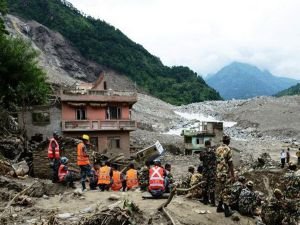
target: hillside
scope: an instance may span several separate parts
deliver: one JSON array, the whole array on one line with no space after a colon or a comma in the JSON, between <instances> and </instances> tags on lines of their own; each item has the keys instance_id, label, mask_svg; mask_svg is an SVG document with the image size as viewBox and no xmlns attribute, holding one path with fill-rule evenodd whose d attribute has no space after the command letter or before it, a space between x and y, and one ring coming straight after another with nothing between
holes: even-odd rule
<instances>
[{"instance_id":1,"label":"hillside","mask_svg":"<svg viewBox=\"0 0 300 225\"><path fill-rule=\"evenodd\" d=\"M229 65L223 68L214 75L207 78L207 83L211 86L217 90L224 99L244 99L253 97L258 96L270 96L297 83L297 80L281 77L277 77L273 75L268 71L263 71L254 66L244 63L234 62Z\"/></svg>"},{"instance_id":2,"label":"hillside","mask_svg":"<svg viewBox=\"0 0 300 225\"><path fill-rule=\"evenodd\" d=\"M289 88L282 91L281 91L274 96L278 97L285 96L300 95L300 83L297 84Z\"/></svg>"},{"instance_id":3,"label":"hillside","mask_svg":"<svg viewBox=\"0 0 300 225\"><path fill-rule=\"evenodd\" d=\"M214 100L221 99L220 95L206 84L204 80L194 72L187 67L180 66L171 68L163 65L159 58L152 55L140 45L133 42L119 30L103 21L93 18L89 16L85 16L66 1L54 0L43 1L37 0L26 1L20 0L8 0L10 13L24 18L28 20L34 20L50 29L58 32L74 46L86 60L95 62L104 67L109 68L126 75L142 89L159 98L170 103L179 105L207 100Z\"/></svg>"}]
</instances>

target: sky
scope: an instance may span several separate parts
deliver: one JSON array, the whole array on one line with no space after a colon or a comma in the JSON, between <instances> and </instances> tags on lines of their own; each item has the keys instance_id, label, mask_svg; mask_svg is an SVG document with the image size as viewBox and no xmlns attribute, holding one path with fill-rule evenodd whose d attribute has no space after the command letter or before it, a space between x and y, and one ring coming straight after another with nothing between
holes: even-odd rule
<instances>
[{"instance_id":1,"label":"sky","mask_svg":"<svg viewBox=\"0 0 300 225\"><path fill-rule=\"evenodd\" d=\"M133 41L142 45L152 54L160 58L164 64L169 66L178 65L187 66L203 76L216 72L224 66L234 61L249 63L257 66L261 69L271 71L274 75L295 78L300 80L300 0L294 0L69 0L74 6L84 13L103 20L119 29Z\"/></svg>"}]
</instances>

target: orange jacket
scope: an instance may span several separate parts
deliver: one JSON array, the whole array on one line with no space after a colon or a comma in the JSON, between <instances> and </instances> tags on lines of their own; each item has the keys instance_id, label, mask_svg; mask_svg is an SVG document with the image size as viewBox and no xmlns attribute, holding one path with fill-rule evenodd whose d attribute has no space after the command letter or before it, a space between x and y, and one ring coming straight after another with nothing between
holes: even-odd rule
<instances>
[{"instance_id":1,"label":"orange jacket","mask_svg":"<svg viewBox=\"0 0 300 225\"><path fill-rule=\"evenodd\" d=\"M126 184L128 189L129 189L133 188L138 187L138 181L137 170L133 169L129 169L126 174Z\"/></svg>"},{"instance_id":2,"label":"orange jacket","mask_svg":"<svg viewBox=\"0 0 300 225\"><path fill-rule=\"evenodd\" d=\"M82 142L80 142L77 146L77 165L81 166L85 165L89 165L90 164L88 155L86 154L85 149L85 144Z\"/></svg>"},{"instance_id":3,"label":"orange jacket","mask_svg":"<svg viewBox=\"0 0 300 225\"><path fill-rule=\"evenodd\" d=\"M149 173L149 185L148 189L151 191L152 190L163 190L165 189L164 184L164 172L163 168L162 168L158 166L153 166L155 167L150 168Z\"/></svg>"},{"instance_id":4,"label":"orange jacket","mask_svg":"<svg viewBox=\"0 0 300 225\"><path fill-rule=\"evenodd\" d=\"M104 166L100 168L99 171L98 180L98 184L110 184L111 182L111 177L110 175L111 171L111 167L105 166Z\"/></svg>"},{"instance_id":5,"label":"orange jacket","mask_svg":"<svg viewBox=\"0 0 300 225\"><path fill-rule=\"evenodd\" d=\"M49 142L48 149L48 158L51 159L58 159L60 158L59 145L55 138L51 138ZM52 145L54 141L55 145L55 148L53 153L53 149Z\"/></svg>"},{"instance_id":6,"label":"orange jacket","mask_svg":"<svg viewBox=\"0 0 300 225\"><path fill-rule=\"evenodd\" d=\"M113 178L112 176L113 182L111 188L114 191L119 191L122 187L121 173L120 172L115 170L114 172L113 170Z\"/></svg>"}]
</instances>

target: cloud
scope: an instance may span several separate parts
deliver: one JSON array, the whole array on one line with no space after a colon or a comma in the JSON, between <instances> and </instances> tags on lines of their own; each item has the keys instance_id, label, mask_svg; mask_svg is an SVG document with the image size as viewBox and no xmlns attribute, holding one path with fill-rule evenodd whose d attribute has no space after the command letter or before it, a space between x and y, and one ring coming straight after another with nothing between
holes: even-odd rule
<instances>
[{"instance_id":1,"label":"cloud","mask_svg":"<svg viewBox=\"0 0 300 225\"><path fill-rule=\"evenodd\" d=\"M167 65L185 65L202 74L214 73L220 68L233 61L241 61L254 64L275 74L300 79L300 39L300 0L211 0L120 0L69 0L73 5L85 13L97 18L104 20L117 28L134 41L143 45L148 51L157 56Z\"/></svg>"}]
</instances>

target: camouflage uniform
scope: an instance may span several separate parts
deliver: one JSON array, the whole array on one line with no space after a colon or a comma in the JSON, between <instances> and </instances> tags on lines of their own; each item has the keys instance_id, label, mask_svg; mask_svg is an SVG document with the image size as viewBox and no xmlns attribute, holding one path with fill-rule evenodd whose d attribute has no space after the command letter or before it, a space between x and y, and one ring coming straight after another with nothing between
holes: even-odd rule
<instances>
[{"instance_id":1,"label":"camouflage uniform","mask_svg":"<svg viewBox=\"0 0 300 225\"><path fill-rule=\"evenodd\" d=\"M245 215L254 216L254 212L256 208L257 204L257 197L254 191L250 190L248 187L244 187L246 188L243 188L240 194L238 204L239 208L239 212L243 215Z\"/></svg>"},{"instance_id":2,"label":"camouflage uniform","mask_svg":"<svg viewBox=\"0 0 300 225\"><path fill-rule=\"evenodd\" d=\"M191 187L201 182L202 180L202 174L201 174L197 172L193 174L191 178L190 185ZM199 198L201 197L202 193L202 187L200 186L196 188L191 191L190 192L192 196L192 197Z\"/></svg>"},{"instance_id":3,"label":"camouflage uniform","mask_svg":"<svg viewBox=\"0 0 300 225\"><path fill-rule=\"evenodd\" d=\"M241 192L244 187L244 184L239 181L237 181L231 186L230 191L230 196L231 194L230 201L230 205L232 209L234 209L238 210L238 206L239 198Z\"/></svg>"},{"instance_id":4,"label":"camouflage uniform","mask_svg":"<svg viewBox=\"0 0 300 225\"><path fill-rule=\"evenodd\" d=\"M218 147L216 151L217 165L217 178L216 189L217 199L225 204L229 205L230 201L230 183L231 183L228 176L229 172L229 163L232 162L232 152L229 146L222 144L222 145Z\"/></svg>"},{"instance_id":5,"label":"camouflage uniform","mask_svg":"<svg viewBox=\"0 0 300 225\"><path fill-rule=\"evenodd\" d=\"M166 174L165 181L166 179L165 183L166 185L165 189L166 187L166 193L167 193L171 192L174 186L174 179L173 175L170 171L166 170L165 169Z\"/></svg>"},{"instance_id":6,"label":"camouflage uniform","mask_svg":"<svg viewBox=\"0 0 300 225\"><path fill-rule=\"evenodd\" d=\"M193 175L191 172L188 172L183 178L182 176L182 180L181 187L184 188L190 188L191 179Z\"/></svg>"},{"instance_id":7,"label":"camouflage uniform","mask_svg":"<svg viewBox=\"0 0 300 225\"><path fill-rule=\"evenodd\" d=\"M217 162L215 150L214 148L206 148L200 155L200 159L203 163L203 181L205 181L203 188L204 189L209 193L213 192L215 191L216 181L216 174Z\"/></svg>"},{"instance_id":8,"label":"camouflage uniform","mask_svg":"<svg viewBox=\"0 0 300 225\"><path fill-rule=\"evenodd\" d=\"M261 214L262 221L267 225L281 225L284 218L283 201L285 200L281 199L277 199L275 196L268 201L263 204Z\"/></svg>"},{"instance_id":9,"label":"camouflage uniform","mask_svg":"<svg viewBox=\"0 0 300 225\"><path fill-rule=\"evenodd\" d=\"M140 189L144 191L147 191L149 180L149 168L147 166L143 166L138 172L139 182L140 185Z\"/></svg>"},{"instance_id":10,"label":"camouflage uniform","mask_svg":"<svg viewBox=\"0 0 300 225\"><path fill-rule=\"evenodd\" d=\"M300 170L296 171L290 171L285 174L283 180L284 189L284 193L287 198L295 199L296 198L300 198Z\"/></svg>"}]
</instances>

